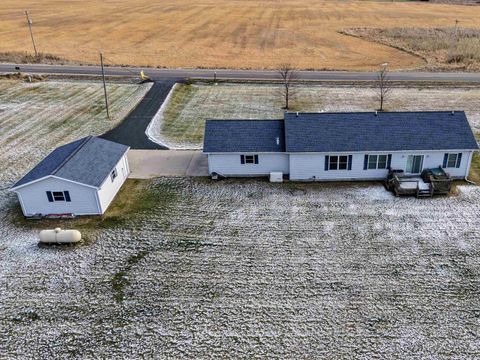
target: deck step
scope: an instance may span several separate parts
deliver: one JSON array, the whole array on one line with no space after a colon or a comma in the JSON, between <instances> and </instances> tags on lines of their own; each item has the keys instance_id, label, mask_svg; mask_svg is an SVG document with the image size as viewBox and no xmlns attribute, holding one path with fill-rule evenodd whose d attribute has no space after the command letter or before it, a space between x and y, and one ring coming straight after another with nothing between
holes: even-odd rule
<instances>
[{"instance_id":1,"label":"deck step","mask_svg":"<svg viewBox=\"0 0 480 360\"><path fill-rule=\"evenodd\" d=\"M417 197L432 197L433 194L432 193L430 190L419 190L417 193Z\"/></svg>"}]
</instances>

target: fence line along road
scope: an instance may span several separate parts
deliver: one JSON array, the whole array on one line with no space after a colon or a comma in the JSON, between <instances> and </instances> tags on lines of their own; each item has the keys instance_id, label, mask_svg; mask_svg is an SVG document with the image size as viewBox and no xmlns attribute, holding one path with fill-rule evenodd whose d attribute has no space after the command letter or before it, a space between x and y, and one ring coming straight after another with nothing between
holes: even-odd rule
<instances>
[{"instance_id":1,"label":"fence line along road","mask_svg":"<svg viewBox=\"0 0 480 360\"><path fill-rule=\"evenodd\" d=\"M278 72L270 70L236 70L220 69L216 70L194 69L166 69L131 67L105 67L106 75L115 76L139 76L141 70L143 69L148 76L154 80L158 80L166 78L190 78L213 79L215 71L217 79L234 80L273 80L279 78ZM20 71L28 73L49 74L82 75L101 75L101 66L52 65L36 64L0 64L0 73L12 73ZM435 81L446 82L450 81L455 82L480 82L480 73L468 72L389 72L389 79L395 81ZM315 71L298 71L299 80L336 81L369 81L376 80L377 72Z\"/></svg>"}]
</instances>

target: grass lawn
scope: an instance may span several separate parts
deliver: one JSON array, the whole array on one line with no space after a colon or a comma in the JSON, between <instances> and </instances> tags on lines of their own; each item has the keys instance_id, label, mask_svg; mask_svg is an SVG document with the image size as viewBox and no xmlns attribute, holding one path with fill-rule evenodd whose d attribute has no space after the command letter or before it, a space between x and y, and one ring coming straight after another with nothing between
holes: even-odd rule
<instances>
[{"instance_id":1,"label":"grass lawn","mask_svg":"<svg viewBox=\"0 0 480 360\"><path fill-rule=\"evenodd\" d=\"M99 135L113 127L123 119L143 97L152 84L141 85L113 83L108 85L108 89L112 120L106 119L102 82L64 81L45 81L30 83L14 80L0 80L0 150L0 162L4 170L0 172L0 189L7 185L22 175L57 146L61 145L87 135Z\"/></svg>"},{"instance_id":2,"label":"grass lawn","mask_svg":"<svg viewBox=\"0 0 480 360\"><path fill-rule=\"evenodd\" d=\"M128 180L104 217L42 222L11 221L19 212L17 198L5 188L54 146L77 137L103 131L111 125L87 105L102 95L100 87L65 83L33 91L15 83L16 94L0 101L0 122L4 131L0 136L0 230L0 342L4 358L306 358L476 358L480 353L478 341L480 262L479 187L459 185L454 196L430 199L396 198L377 183L293 183L273 184L257 179L232 179L216 182L206 178L161 178L148 181ZM75 246L37 247L39 228L59 226L80 228L88 240ZM241 98L255 95L241 106L244 114L275 114L276 97L270 94L270 103L255 98L265 89L247 88ZM309 103L330 108L335 97L341 101L352 94L347 87L314 91ZM178 103L188 105L206 90L205 105L198 101L199 111L205 111L216 87L184 91ZM118 89L114 103L129 104L123 111L127 112L145 88L132 85L126 90ZM415 90L417 95L437 96L438 103L451 97L428 90ZM233 99L221 99L222 92L216 94L224 109L235 109ZM472 90L458 90L457 97L476 98ZM74 120L64 121L72 107L82 115ZM480 163L477 157L474 166L477 170Z\"/></svg>"},{"instance_id":3,"label":"grass lawn","mask_svg":"<svg viewBox=\"0 0 480 360\"><path fill-rule=\"evenodd\" d=\"M240 84L197 84L189 85L178 83L162 117L151 127L151 136L173 148L177 147L198 148L202 146L205 119L278 119L283 118L283 99L278 86L270 85ZM480 112L479 108L480 90L476 88L436 88L432 87L420 88L401 87L393 89L386 106L389 111L412 110L465 110L475 131L480 131ZM294 99L291 104L291 111L317 112L360 111L372 111L378 107L375 90L367 87L339 86L311 86L301 85L296 88Z\"/></svg>"}]
</instances>

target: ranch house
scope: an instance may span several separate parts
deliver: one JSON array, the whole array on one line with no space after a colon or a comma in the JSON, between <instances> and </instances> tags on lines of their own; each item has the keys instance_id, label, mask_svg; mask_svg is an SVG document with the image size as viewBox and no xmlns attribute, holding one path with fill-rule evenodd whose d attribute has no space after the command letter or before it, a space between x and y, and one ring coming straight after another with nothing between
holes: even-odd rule
<instances>
[{"instance_id":1,"label":"ranch house","mask_svg":"<svg viewBox=\"0 0 480 360\"><path fill-rule=\"evenodd\" d=\"M203 152L208 155L209 174L231 177L266 176L273 172L280 172L295 181L370 180L385 179L389 169L403 170L407 174L420 174L423 169L441 167L453 178L464 178L468 175L473 153L479 148L464 111L436 112L377 112L339 113L285 113L283 120L206 120Z\"/></svg>"},{"instance_id":2,"label":"ranch house","mask_svg":"<svg viewBox=\"0 0 480 360\"><path fill-rule=\"evenodd\" d=\"M41 216L71 214L78 215L100 215L104 213L127 178L129 173L127 154L129 147L97 137L89 136L59 147L53 151L10 188L17 194L24 216Z\"/></svg>"}]
</instances>

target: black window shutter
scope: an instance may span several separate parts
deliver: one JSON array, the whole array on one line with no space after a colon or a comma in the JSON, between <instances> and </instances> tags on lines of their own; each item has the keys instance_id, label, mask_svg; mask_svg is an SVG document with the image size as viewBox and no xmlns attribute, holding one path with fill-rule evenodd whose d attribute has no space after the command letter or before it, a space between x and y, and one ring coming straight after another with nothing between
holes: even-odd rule
<instances>
[{"instance_id":1,"label":"black window shutter","mask_svg":"<svg viewBox=\"0 0 480 360\"><path fill-rule=\"evenodd\" d=\"M325 165L324 170L327 171L328 171L329 165L329 157L327 154L325 157Z\"/></svg>"},{"instance_id":2,"label":"black window shutter","mask_svg":"<svg viewBox=\"0 0 480 360\"><path fill-rule=\"evenodd\" d=\"M64 191L64 194L66 202L71 202L71 197L70 199L69 191Z\"/></svg>"},{"instance_id":3,"label":"black window shutter","mask_svg":"<svg viewBox=\"0 0 480 360\"><path fill-rule=\"evenodd\" d=\"M254 163L257 164L259 163L258 159L258 155L254 155Z\"/></svg>"},{"instance_id":4,"label":"black window shutter","mask_svg":"<svg viewBox=\"0 0 480 360\"><path fill-rule=\"evenodd\" d=\"M463 153L458 153L456 165L456 168L459 168L461 164L462 154Z\"/></svg>"},{"instance_id":5,"label":"black window shutter","mask_svg":"<svg viewBox=\"0 0 480 360\"><path fill-rule=\"evenodd\" d=\"M448 155L448 153L445 153L444 155L443 162L443 166L441 167L445 168L447 167Z\"/></svg>"},{"instance_id":6,"label":"black window shutter","mask_svg":"<svg viewBox=\"0 0 480 360\"><path fill-rule=\"evenodd\" d=\"M368 162L368 154L365 154L364 159L364 168L362 169L367 170Z\"/></svg>"},{"instance_id":7,"label":"black window shutter","mask_svg":"<svg viewBox=\"0 0 480 360\"><path fill-rule=\"evenodd\" d=\"M50 191L48 191L46 192L47 196L49 202L53 202L54 201L53 199L52 192Z\"/></svg>"},{"instance_id":8,"label":"black window shutter","mask_svg":"<svg viewBox=\"0 0 480 360\"><path fill-rule=\"evenodd\" d=\"M351 170L352 168L352 163L353 155L348 155L348 170Z\"/></svg>"},{"instance_id":9,"label":"black window shutter","mask_svg":"<svg viewBox=\"0 0 480 360\"><path fill-rule=\"evenodd\" d=\"M392 154L388 154L387 159L387 169L389 169L390 171L391 166Z\"/></svg>"},{"instance_id":10,"label":"black window shutter","mask_svg":"<svg viewBox=\"0 0 480 360\"><path fill-rule=\"evenodd\" d=\"M241 164L245 164L245 156L244 155L240 155L241 159Z\"/></svg>"}]
</instances>

